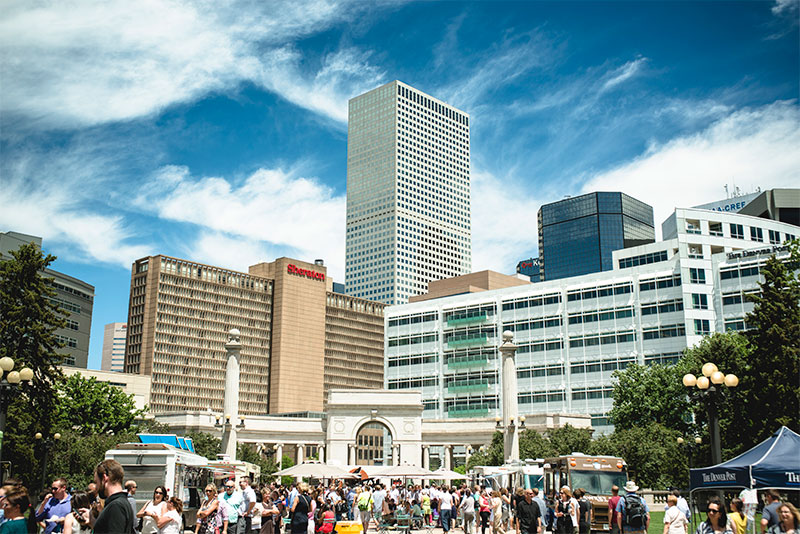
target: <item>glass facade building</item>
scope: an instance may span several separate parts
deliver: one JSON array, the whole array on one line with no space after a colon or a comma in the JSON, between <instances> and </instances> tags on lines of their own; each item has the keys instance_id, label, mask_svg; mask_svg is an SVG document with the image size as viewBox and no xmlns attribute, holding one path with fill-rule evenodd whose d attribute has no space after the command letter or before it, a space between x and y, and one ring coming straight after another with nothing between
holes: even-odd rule
<instances>
[{"instance_id":1,"label":"glass facade building","mask_svg":"<svg viewBox=\"0 0 800 534\"><path fill-rule=\"evenodd\" d=\"M544 205L538 210L539 246L539 261L541 280L553 280L612 269L612 251L655 242L653 208L648 205L620 192L595 192Z\"/></svg>"}]
</instances>

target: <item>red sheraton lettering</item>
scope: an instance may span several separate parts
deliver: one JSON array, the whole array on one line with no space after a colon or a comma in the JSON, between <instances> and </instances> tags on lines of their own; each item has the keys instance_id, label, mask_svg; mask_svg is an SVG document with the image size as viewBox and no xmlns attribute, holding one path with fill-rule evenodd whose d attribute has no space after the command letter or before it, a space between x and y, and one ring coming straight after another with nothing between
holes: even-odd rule
<instances>
[{"instance_id":1,"label":"red sheraton lettering","mask_svg":"<svg viewBox=\"0 0 800 534\"><path fill-rule=\"evenodd\" d=\"M304 276L310 278L323 281L325 280L325 274L318 272L300 268L293 264L289 264L287 267L287 272L290 274L295 274L300 276Z\"/></svg>"}]
</instances>

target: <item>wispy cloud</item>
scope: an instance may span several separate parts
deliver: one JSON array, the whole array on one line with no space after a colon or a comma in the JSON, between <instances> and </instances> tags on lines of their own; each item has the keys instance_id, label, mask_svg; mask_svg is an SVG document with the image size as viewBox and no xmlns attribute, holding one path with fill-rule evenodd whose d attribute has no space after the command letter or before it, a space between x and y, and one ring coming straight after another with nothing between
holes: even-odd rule
<instances>
[{"instance_id":1,"label":"wispy cloud","mask_svg":"<svg viewBox=\"0 0 800 534\"><path fill-rule=\"evenodd\" d=\"M779 102L760 108L734 111L698 134L677 138L662 144L655 144L639 157L590 178L583 187L584 192L600 190L616 190L623 191L654 206L657 226L677 207L688 207L723 198L723 185L735 183L744 190L752 190L759 186L763 188L782 187L796 187L800 180L800 113L796 102Z\"/></svg>"},{"instance_id":2,"label":"wispy cloud","mask_svg":"<svg viewBox=\"0 0 800 534\"><path fill-rule=\"evenodd\" d=\"M371 7L355 2L329 0L215 3L157 0L133 3L120 0L33 3L20 0L5 3L0 24L0 71L3 81L3 96L0 107L7 124L15 117L19 128L71 128L152 115L175 103L190 102L210 92L234 89L243 82L251 82L273 91L296 104L342 122L345 118L342 111L348 97L379 79L383 74L366 62L367 57L351 50L331 51L316 71L308 70L307 63L287 43L324 30Z\"/></svg>"},{"instance_id":3,"label":"wispy cloud","mask_svg":"<svg viewBox=\"0 0 800 534\"><path fill-rule=\"evenodd\" d=\"M200 231L198 242L209 258L212 243L216 248L226 241L235 251L244 246L253 258L259 250L297 254L302 259L322 258L333 266L332 277L343 279L345 215L345 197L334 195L332 190L315 179L300 176L296 170L260 169L239 182L219 177L193 177L187 167L168 166L159 170L142 188L134 204L140 209L155 214L160 220L196 224Z\"/></svg>"},{"instance_id":4,"label":"wispy cloud","mask_svg":"<svg viewBox=\"0 0 800 534\"><path fill-rule=\"evenodd\" d=\"M601 90L606 91L614 88L637 75L642 70L644 65L647 61L648 58L640 57L632 61L630 61L608 73L607 78L602 85Z\"/></svg>"},{"instance_id":5,"label":"wispy cloud","mask_svg":"<svg viewBox=\"0 0 800 534\"><path fill-rule=\"evenodd\" d=\"M775 4L772 8L772 13L778 15L800 8L800 0L775 0Z\"/></svg>"}]
</instances>

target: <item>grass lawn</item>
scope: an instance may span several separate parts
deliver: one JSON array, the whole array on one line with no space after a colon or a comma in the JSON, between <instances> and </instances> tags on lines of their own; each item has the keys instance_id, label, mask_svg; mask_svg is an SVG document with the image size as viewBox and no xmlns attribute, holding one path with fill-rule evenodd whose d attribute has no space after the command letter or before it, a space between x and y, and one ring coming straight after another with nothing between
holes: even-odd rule
<instances>
[{"instance_id":1,"label":"grass lawn","mask_svg":"<svg viewBox=\"0 0 800 534\"><path fill-rule=\"evenodd\" d=\"M650 522L648 530L648 534L663 534L664 524L664 511L656 511L650 510ZM689 534L693 534L691 531Z\"/></svg>"}]
</instances>

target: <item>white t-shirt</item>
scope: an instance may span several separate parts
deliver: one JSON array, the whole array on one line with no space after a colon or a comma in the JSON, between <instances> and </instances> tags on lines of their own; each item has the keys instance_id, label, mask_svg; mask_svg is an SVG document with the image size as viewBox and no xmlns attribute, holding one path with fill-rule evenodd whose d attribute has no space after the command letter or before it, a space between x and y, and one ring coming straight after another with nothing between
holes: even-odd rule
<instances>
[{"instance_id":1,"label":"white t-shirt","mask_svg":"<svg viewBox=\"0 0 800 534\"><path fill-rule=\"evenodd\" d=\"M254 530L260 529L261 525L262 518L261 514L264 508L263 504L257 501L254 505L252 510L251 529Z\"/></svg>"},{"instance_id":2,"label":"white t-shirt","mask_svg":"<svg viewBox=\"0 0 800 534\"><path fill-rule=\"evenodd\" d=\"M442 492L439 497L440 505L440 509L445 510L452 509L453 503L453 495L448 492Z\"/></svg>"},{"instance_id":3,"label":"white t-shirt","mask_svg":"<svg viewBox=\"0 0 800 534\"><path fill-rule=\"evenodd\" d=\"M176 510L169 510L165 515L172 520L169 522L160 529L158 530L159 534L180 534L180 530L182 522L182 518L181 517Z\"/></svg>"},{"instance_id":4,"label":"white t-shirt","mask_svg":"<svg viewBox=\"0 0 800 534\"><path fill-rule=\"evenodd\" d=\"M579 509L580 509L578 501L573 497L569 499L569 504L572 508L572 512L571 517L572 517L573 527L577 527L579 524Z\"/></svg>"},{"instance_id":5,"label":"white t-shirt","mask_svg":"<svg viewBox=\"0 0 800 534\"><path fill-rule=\"evenodd\" d=\"M666 510L664 518L664 523L669 525L668 534L686 534L687 521L684 512L676 506L672 506Z\"/></svg>"}]
</instances>

